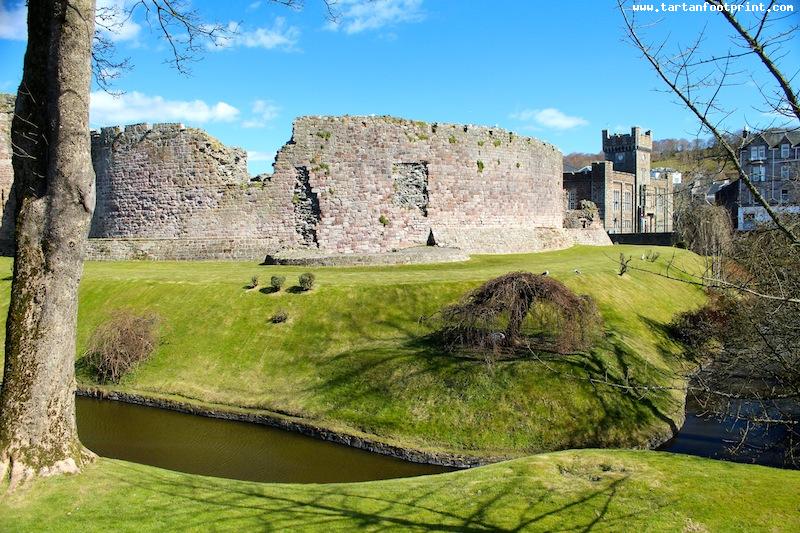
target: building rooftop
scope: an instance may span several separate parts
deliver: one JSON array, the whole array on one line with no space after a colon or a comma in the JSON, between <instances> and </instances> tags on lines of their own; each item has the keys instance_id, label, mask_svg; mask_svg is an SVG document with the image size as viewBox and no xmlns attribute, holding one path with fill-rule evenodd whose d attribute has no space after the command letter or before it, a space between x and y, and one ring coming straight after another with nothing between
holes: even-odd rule
<instances>
[{"instance_id":1,"label":"building rooftop","mask_svg":"<svg viewBox=\"0 0 800 533\"><path fill-rule=\"evenodd\" d=\"M748 135L742 147L745 147L757 139L763 140L770 148L774 148L783 143L784 139L788 140L792 146L800 145L800 129L783 129L773 128L761 132L748 134Z\"/></svg>"}]
</instances>

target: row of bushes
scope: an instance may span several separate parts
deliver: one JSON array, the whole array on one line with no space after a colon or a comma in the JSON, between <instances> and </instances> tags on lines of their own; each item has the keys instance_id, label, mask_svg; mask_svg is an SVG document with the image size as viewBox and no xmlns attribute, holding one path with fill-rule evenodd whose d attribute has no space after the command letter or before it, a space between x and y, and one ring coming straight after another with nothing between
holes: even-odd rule
<instances>
[{"instance_id":1,"label":"row of bushes","mask_svg":"<svg viewBox=\"0 0 800 533\"><path fill-rule=\"evenodd\" d=\"M309 291L313 289L315 285L315 274L307 272L300 275L298 279L298 286L303 291ZM270 279L270 287L273 292L278 292L284 287L286 279L284 276L272 276ZM257 289L260 285L260 280L258 276L253 276L248 287L250 289Z\"/></svg>"}]
</instances>

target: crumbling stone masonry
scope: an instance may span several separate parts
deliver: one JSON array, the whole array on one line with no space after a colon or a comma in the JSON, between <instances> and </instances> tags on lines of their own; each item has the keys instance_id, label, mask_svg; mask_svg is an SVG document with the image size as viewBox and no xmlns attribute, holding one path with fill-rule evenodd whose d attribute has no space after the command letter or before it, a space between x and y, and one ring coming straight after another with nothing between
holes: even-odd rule
<instances>
[{"instance_id":1,"label":"crumbling stone masonry","mask_svg":"<svg viewBox=\"0 0 800 533\"><path fill-rule=\"evenodd\" d=\"M567 247L576 243L609 244L603 230L563 229L562 155L554 146L495 128L447 124L431 124L389 117L343 117L302 117L295 120L292 138L277 154L273 174L249 177L244 150L225 146L202 130L167 124L104 128L92 136L93 160L97 176L97 204L91 228L88 257L95 259L151 258L156 259L263 259L266 254L289 249L309 249L323 253L372 254L428 244L460 248L471 253L508 253Z\"/></svg>"},{"instance_id":2,"label":"crumbling stone masonry","mask_svg":"<svg viewBox=\"0 0 800 533\"><path fill-rule=\"evenodd\" d=\"M11 123L14 111L15 99L12 95L0 94L0 207L3 211L0 221L0 249L7 250L12 247L14 223L13 216L13 208L14 202L11 189L13 181L13 171L11 158L12 154L12 147L10 135L11 129Z\"/></svg>"}]
</instances>

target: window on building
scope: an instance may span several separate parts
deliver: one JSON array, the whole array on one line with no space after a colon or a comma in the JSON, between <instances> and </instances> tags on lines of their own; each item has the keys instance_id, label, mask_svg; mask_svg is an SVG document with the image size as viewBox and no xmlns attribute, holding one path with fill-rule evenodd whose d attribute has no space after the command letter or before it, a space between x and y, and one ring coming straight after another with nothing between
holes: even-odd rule
<instances>
[{"instance_id":1,"label":"window on building","mask_svg":"<svg viewBox=\"0 0 800 533\"><path fill-rule=\"evenodd\" d=\"M781 153L781 158L786 159L790 157L790 145L791 144L785 143L781 145L781 150L780 155Z\"/></svg>"},{"instance_id":2,"label":"window on building","mask_svg":"<svg viewBox=\"0 0 800 533\"><path fill-rule=\"evenodd\" d=\"M622 228L624 232L626 229L627 231L631 231L632 227L631 220L627 219L625 219L623 220L623 224Z\"/></svg>"},{"instance_id":3,"label":"window on building","mask_svg":"<svg viewBox=\"0 0 800 533\"><path fill-rule=\"evenodd\" d=\"M656 193L656 208L658 209L662 209L664 205L664 189L662 188L657 188Z\"/></svg>"},{"instance_id":4,"label":"window on building","mask_svg":"<svg viewBox=\"0 0 800 533\"><path fill-rule=\"evenodd\" d=\"M576 190L572 189L571 188L568 192L568 209L572 210L577 209L577 195Z\"/></svg>"},{"instance_id":5,"label":"window on building","mask_svg":"<svg viewBox=\"0 0 800 533\"><path fill-rule=\"evenodd\" d=\"M765 181L765 167L761 165L752 166L751 170L750 177L752 181Z\"/></svg>"},{"instance_id":6,"label":"window on building","mask_svg":"<svg viewBox=\"0 0 800 533\"><path fill-rule=\"evenodd\" d=\"M616 158L617 162L622 162L624 159L624 153L621 152L616 154Z\"/></svg>"},{"instance_id":7,"label":"window on building","mask_svg":"<svg viewBox=\"0 0 800 533\"><path fill-rule=\"evenodd\" d=\"M620 205L620 191L618 190L614 190L613 193L613 209L615 213L619 211Z\"/></svg>"},{"instance_id":8,"label":"window on building","mask_svg":"<svg viewBox=\"0 0 800 533\"><path fill-rule=\"evenodd\" d=\"M766 146L763 145L759 146L751 146L750 153L750 160L764 160L766 157Z\"/></svg>"},{"instance_id":9,"label":"window on building","mask_svg":"<svg viewBox=\"0 0 800 533\"><path fill-rule=\"evenodd\" d=\"M781 174L781 179L788 179L790 176L790 166L784 163L781 167L780 176Z\"/></svg>"},{"instance_id":10,"label":"window on building","mask_svg":"<svg viewBox=\"0 0 800 533\"><path fill-rule=\"evenodd\" d=\"M630 213L630 212L632 208L632 201L631 196L632 196L630 192L626 191L623 196L623 204L622 208L624 213Z\"/></svg>"},{"instance_id":11,"label":"window on building","mask_svg":"<svg viewBox=\"0 0 800 533\"><path fill-rule=\"evenodd\" d=\"M787 189L782 189L780 194L780 198L781 202L788 202L789 200L789 190Z\"/></svg>"}]
</instances>

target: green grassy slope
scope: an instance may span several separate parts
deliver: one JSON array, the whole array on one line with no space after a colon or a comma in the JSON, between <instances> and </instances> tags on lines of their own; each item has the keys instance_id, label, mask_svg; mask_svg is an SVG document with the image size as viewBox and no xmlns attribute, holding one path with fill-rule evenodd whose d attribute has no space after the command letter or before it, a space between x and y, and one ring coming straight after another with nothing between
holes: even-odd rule
<instances>
[{"instance_id":1,"label":"green grassy slope","mask_svg":"<svg viewBox=\"0 0 800 533\"><path fill-rule=\"evenodd\" d=\"M586 376L666 384L678 362L678 348L667 339L662 327L675 313L702 303L702 292L693 286L636 271L621 278L615 273L620 250L635 256L633 265L658 271L675 252L677 261L692 264L697 258L685 251L665 249L655 265L638 259L644 248L616 246L612 248L576 247L568 250L530 255L480 256L466 263L394 267L314 269L319 287L306 294L268 294L243 289L253 274L267 284L271 274L285 275L290 284L304 268L268 267L242 262L152 263L89 263L81 286L79 320L79 350L84 346L90 332L117 307L154 310L163 316L163 343L150 361L122 381L121 390L287 413L333 429L366 433L393 444L428 450L488 456L516 456L542 451L585 446L629 446L641 443L654 433L664 433L682 408L681 394L665 392L643 402L611 387L589 384ZM596 297L609 335L592 354L557 358L547 362L523 360L498 364L491 370L479 362L447 357L416 340L428 330L417 321L486 279L513 270L548 271L577 291ZM274 325L267 320L279 307L288 310L289 323ZM79 369L78 381L88 385L92 379Z\"/></svg>"},{"instance_id":2,"label":"green grassy slope","mask_svg":"<svg viewBox=\"0 0 800 533\"><path fill-rule=\"evenodd\" d=\"M352 531L356 530L441 531L670 531L704 532L709 531L800 531L800 472L737 464L655 452L582 450L535 456L450 474L357 484L306 485L262 484L194 476L102 458L79 475L37 480L0 500L0 531L28 532L147 531Z\"/></svg>"}]
</instances>

